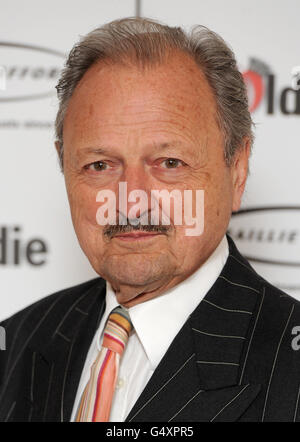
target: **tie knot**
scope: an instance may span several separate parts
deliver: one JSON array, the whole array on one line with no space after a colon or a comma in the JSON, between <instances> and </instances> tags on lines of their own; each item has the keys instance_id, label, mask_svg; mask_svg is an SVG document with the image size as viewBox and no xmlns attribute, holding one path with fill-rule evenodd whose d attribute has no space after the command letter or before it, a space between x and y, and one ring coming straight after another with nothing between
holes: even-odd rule
<instances>
[{"instance_id":1,"label":"tie knot","mask_svg":"<svg viewBox=\"0 0 300 442\"><path fill-rule=\"evenodd\" d=\"M133 327L133 326L128 313L122 306L118 306L110 313L104 332L104 334L102 346L122 355L123 352L128 341L129 335Z\"/></svg>"}]
</instances>

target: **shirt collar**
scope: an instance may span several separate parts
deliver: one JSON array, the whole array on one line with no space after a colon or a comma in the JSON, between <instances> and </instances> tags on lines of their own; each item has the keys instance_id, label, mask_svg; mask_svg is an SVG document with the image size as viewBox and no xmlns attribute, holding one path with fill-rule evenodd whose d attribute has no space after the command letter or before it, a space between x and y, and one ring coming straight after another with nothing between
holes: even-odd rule
<instances>
[{"instance_id":1,"label":"shirt collar","mask_svg":"<svg viewBox=\"0 0 300 442\"><path fill-rule=\"evenodd\" d=\"M185 280L168 290L160 296L134 306L128 309L134 328L144 348L153 370L156 368L173 340L190 315L195 309L215 282L222 270L229 254L228 243L225 235L218 246L204 264ZM107 280L106 305L106 309L101 324L105 323L110 312L113 308L119 305L114 292L109 282Z\"/></svg>"}]
</instances>

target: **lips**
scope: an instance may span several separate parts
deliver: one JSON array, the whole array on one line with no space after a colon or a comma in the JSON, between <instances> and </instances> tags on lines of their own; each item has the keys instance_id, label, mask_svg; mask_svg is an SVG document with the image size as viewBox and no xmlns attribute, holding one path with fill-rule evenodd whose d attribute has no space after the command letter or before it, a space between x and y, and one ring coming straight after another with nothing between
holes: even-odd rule
<instances>
[{"instance_id":1,"label":"lips","mask_svg":"<svg viewBox=\"0 0 300 442\"><path fill-rule=\"evenodd\" d=\"M131 232L127 233L124 233L115 235L114 238L117 238L121 240L133 241L136 240L146 240L162 234L163 233L157 232Z\"/></svg>"}]
</instances>

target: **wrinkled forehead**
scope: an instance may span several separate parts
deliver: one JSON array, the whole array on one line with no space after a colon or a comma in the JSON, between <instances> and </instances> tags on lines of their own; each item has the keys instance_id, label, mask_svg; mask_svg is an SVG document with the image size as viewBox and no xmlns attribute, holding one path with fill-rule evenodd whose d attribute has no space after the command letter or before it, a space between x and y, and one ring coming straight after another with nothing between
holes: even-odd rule
<instances>
[{"instance_id":1,"label":"wrinkled forehead","mask_svg":"<svg viewBox=\"0 0 300 442\"><path fill-rule=\"evenodd\" d=\"M163 63L141 67L133 64L124 64L101 62L94 64L85 74L75 89L68 106L64 124L64 144L77 142L82 137L97 136L111 130L125 132L135 127L141 130L145 129L163 131L166 126L176 125L178 130L185 132L218 130L216 118L216 102L211 88L202 70L191 57L183 53L176 53L165 59Z\"/></svg>"}]
</instances>

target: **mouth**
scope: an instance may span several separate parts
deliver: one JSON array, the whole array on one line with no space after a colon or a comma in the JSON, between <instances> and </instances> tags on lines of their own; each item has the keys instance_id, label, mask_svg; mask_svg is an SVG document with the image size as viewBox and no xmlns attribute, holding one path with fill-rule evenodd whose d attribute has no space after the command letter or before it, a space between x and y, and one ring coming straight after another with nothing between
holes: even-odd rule
<instances>
[{"instance_id":1,"label":"mouth","mask_svg":"<svg viewBox=\"0 0 300 442\"><path fill-rule=\"evenodd\" d=\"M147 240L152 239L155 237L163 235L163 233L159 232L150 232L141 231L137 232L133 232L123 233L118 234L113 237L114 239L118 239L124 241L143 241Z\"/></svg>"}]
</instances>

